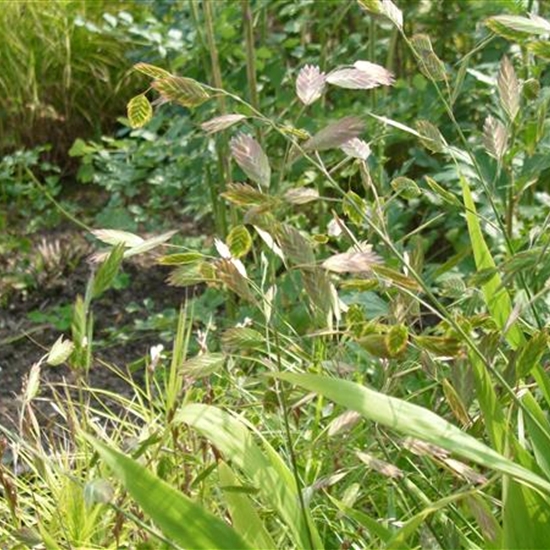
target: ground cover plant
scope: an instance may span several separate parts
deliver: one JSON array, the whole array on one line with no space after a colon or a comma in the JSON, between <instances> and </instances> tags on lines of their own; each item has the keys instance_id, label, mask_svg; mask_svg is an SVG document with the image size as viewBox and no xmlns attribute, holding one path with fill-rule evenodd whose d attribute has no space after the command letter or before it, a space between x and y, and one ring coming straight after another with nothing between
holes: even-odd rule
<instances>
[{"instance_id":1,"label":"ground cover plant","mask_svg":"<svg viewBox=\"0 0 550 550\"><path fill-rule=\"evenodd\" d=\"M341 25L353 11L353 32L363 26L370 39L364 48L330 47L327 35L311 60L303 59L309 39L290 41L290 56L300 60L279 87L261 75L272 60L254 41L273 11L248 0L222 8L209 1L187 4L203 41L205 76L138 60L133 69L146 77L143 92L128 100L127 120L139 140L166 108L171 116L184 107L183 126L205 141L207 153L179 162L190 173L198 158L213 165L202 170L200 212L211 211L212 235L198 244L177 236L177 228L163 227L153 235L109 227L89 231L96 241L92 275L73 307L70 328L32 367L23 389L17 427L2 426L0 542L10 548L546 548L550 526L550 380L548 372L548 117L549 14L537 2L467 3L482 19L464 41L449 47L443 29L460 2L438 5L433 14L387 0L364 0L334 4ZM122 265L145 255L167 270L167 286L198 291L163 328L172 341L155 344L136 364L114 366L96 358L96 305L115 283ZM216 34L216 26L239 15L243 17L242 69L224 79L218 42L239 60L240 53ZM311 3L282 2L277 6L292 33L316 33L305 21L329 8ZM43 372L66 363L71 377L51 388L47 400L56 415L48 425L39 418ZM112 370L128 387L123 393L92 386L91 375L98 368ZM101 148L82 140L72 148L96 174ZM430 38L431 17L440 18L439 35ZM112 193L132 193L115 181ZM126 138L121 148L143 146ZM104 167L112 163L111 151L103 155ZM477 25L467 18L452 24Z\"/></svg>"}]
</instances>

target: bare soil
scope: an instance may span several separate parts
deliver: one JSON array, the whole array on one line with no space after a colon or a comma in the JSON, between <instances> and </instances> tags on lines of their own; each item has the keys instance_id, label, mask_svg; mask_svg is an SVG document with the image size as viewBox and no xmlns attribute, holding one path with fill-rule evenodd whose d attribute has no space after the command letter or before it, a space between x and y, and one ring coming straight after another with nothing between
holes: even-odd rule
<instances>
[{"instance_id":1,"label":"bare soil","mask_svg":"<svg viewBox=\"0 0 550 550\"><path fill-rule=\"evenodd\" d=\"M90 272L90 267L84 255L74 270L50 284L45 283L38 288L28 292L12 292L0 312L0 425L14 425L21 404L20 395L26 377L30 369L50 348L61 332L48 322L38 324L29 320L29 313L35 311L47 311L54 307L73 303L77 295L84 293ZM162 266L125 263L123 269L130 277L130 286L121 290L110 290L93 303L94 321L94 340L106 342L113 334L113 327L133 327L135 319L171 308L178 309L188 296L189 290L171 287L164 282L168 272ZM89 384L93 387L124 393L128 392L127 385L100 361L106 362L124 371L127 365L145 356L152 345L158 344L158 333L141 331L124 342L117 341L115 346L106 344L94 351L94 361L90 371ZM44 365L41 371L41 398L50 395L49 385L74 377L67 366L51 367ZM147 298L152 306L146 311L129 312L127 307L131 302L142 304ZM41 400L40 410L47 418L52 410L47 401ZM64 333L70 338L70 329Z\"/></svg>"}]
</instances>

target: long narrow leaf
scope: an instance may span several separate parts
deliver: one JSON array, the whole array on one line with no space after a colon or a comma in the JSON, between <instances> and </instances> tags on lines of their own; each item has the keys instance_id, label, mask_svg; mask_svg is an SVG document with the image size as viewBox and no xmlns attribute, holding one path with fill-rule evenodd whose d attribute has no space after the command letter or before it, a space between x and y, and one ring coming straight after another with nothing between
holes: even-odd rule
<instances>
[{"instance_id":1,"label":"long narrow leaf","mask_svg":"<svg viewBox=\"0 0 550 550\"><path fill-rule=\"evenodd\" d=\"M276 548L276 544L267 531L263 523L253 505L249 497L245 494L229 491L227 487L237 485L237 479L230 467L222 461L218 466L219 479L222 484L232 521L233 526L238 533L254 548Z\"/></svg>"},{"instance_id":2,"label":"long narrow leaf","mask_svg":"<svg viewBox=\"0 0 550 550\"><path fill-rule=\"evenodd\" d=\"M319 393L347 408L358 412L367 418L410 436L432 443L479 465L511 476L550 495L550 482L531 471L513 462L434 413L424 408L393 397L388 396L352 382L315 375L290 373L272 374L272 376L299 385L308 390Z\"/></svg>"},{"instance_id":3,"label":"long narrow leaf","mask_svg":"<svg viewBox=\"0 0 550 550\"><path fill-rule=\"evenodd\" d=\"M190 404L182 407L175 416L175 422L183 422L193 427L212 442L225 458L242 471L259 490L259 495L276 510L287 525L293 535L295 546L299 548L319 548L323 545L307 513L307 525L300 506L297 488L292 473L274 449L264 439L263 443L264 451L255 443L251 432L240 419L216 407L199 404ZM256 437L262 437L256 432Z\"/></svg>"},{"instance_id":4,"label":"long narrow leaf","mask_svg":"<svg viewBox=\"0 0 550 550\"><path fill-rule=\"evenodd\" d=\"M467 181L461 176L464 203L469 234L477 270L492 269L496 266L489 249L484 239L474 202ZM485 300L490 313L499 328L504 328L512 312L512 305L510 297L503 285L499 274L495 273L482 287ZM509 344L515 349L524 342L524 336L515 322L507 332L506 337Z\"/></svg>"},{"instance_id":5,"label":"long narrow leaf","mask_svg":"<svg viewBox=\"0 0 550 550\"><path fill-rule=\"evenodd\" d=\"M145 512L155 521L166 537L185 548L210 550L215 549L245 549L249 547L239 535L229 526L168 484L151 473L137 462L97 440L87 436L89 441Z\"/></svg>"}]
</instances>

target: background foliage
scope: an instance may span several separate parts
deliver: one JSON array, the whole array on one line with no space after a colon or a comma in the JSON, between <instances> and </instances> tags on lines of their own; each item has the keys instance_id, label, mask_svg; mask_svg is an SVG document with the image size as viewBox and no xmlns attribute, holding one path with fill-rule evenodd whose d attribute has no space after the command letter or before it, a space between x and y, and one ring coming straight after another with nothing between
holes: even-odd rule
<instances>
[{"instance_id":1,"label":"background foliage","mask_svg":"<svg viewBox=\"0 0 550 550\"><path fill-rule=\"evenodd\" d=\"M133 65L132 85L118 97L129 106L110 115L89 97L80 106L105 135L91 135L76 122L64 151L80 165L72 173L40 158L50 138L38 137L31 150L11 152L2 159L4 208L17 203L19 212L8 219L31 224L2 243L12 254L20 234L37 232L62 217L87 230L95 245L89 282L74 301L63 336L34 364L22 390L17 428L0 427L6 439L1 445L0 544L21 545L163 548L193 547L386 548L545 548L550 517L550 379L548 375L548 190L549 5L535 1L355 2L219 2L191 0L87 14L79 4L59 4L76 28L105 41L121 55L107 81L117 83ZM112 365L97 356L104 343L96 335L102 297L121 286L120 269L146 256L139 272L161 265L172 289L199 289L182 310L150 315L141 325L159 332L159 342L135 360ZM56 418L45 424L39 414L46 372L66 363L72 378L49 391ZM125 382L125 393L93 387L93 375L106 368ZM26 265L10 289L40 287L39 265L28 260ZM201 235L175 234L185 220L201 227ZM24 100L9 107L20 116L30 116ZM133 333L111 328L122 339Z\"/></svg>"}]
</instances>

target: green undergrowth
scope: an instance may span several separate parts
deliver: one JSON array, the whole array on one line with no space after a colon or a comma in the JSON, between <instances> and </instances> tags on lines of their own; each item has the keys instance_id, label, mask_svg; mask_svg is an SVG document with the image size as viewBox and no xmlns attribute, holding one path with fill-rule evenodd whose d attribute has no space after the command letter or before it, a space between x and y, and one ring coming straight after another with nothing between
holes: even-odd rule
<instances>
[{"instance_id":1,"label":"green undergrowth","mask_svg":"<svg viewBox=\"0 0 550 550\"><path fill-rule=\"evenodd\" d=\"M70 334L61 337L32 369L24 388L19 426L4 432L0 511L1 542L8 547L153 548L546 548L550 521L550 378L548 372L548 163L547 108L550 97L546 76L550 22L535 11L540 4L506 3L507 13L483 13L473 41L447 48L421 28L412 34L408 11L387 0L349 2L372 45L343 59L325 54L316 62L303 61L281 86L291 98L278 114L263 96L260 57L253 36L261 30L263 7L245 0L239 5L243 19L245 86L238 92L223 85L212 1L190 4L208 51L209 80L141 61L133 67L151 82L128 103L128 123L140 133L156 122L153 104L161 109L182 108L209 150L213 169L204 166L203 199L214 216L215 234L199 248L177 238L178 228L151 236L115 229L92 230L98 244L93 275L73 306ZM172 340L150 347L143 372L94 360L94 305L114 283L124 260L147 253L168 270L167 285L199 290L162 329ZM68 364L73 378L55 387L51 403L57 419L47 426L37 420L42 371ZM110 370L125 383L120 393L91 387L90 372L100 368ZM77 152L95 163L90 144L81 143ZM396 52L408 52L396 78ZM469 66L487 51L493 62Z\"/></svg>"}]
</instances>

